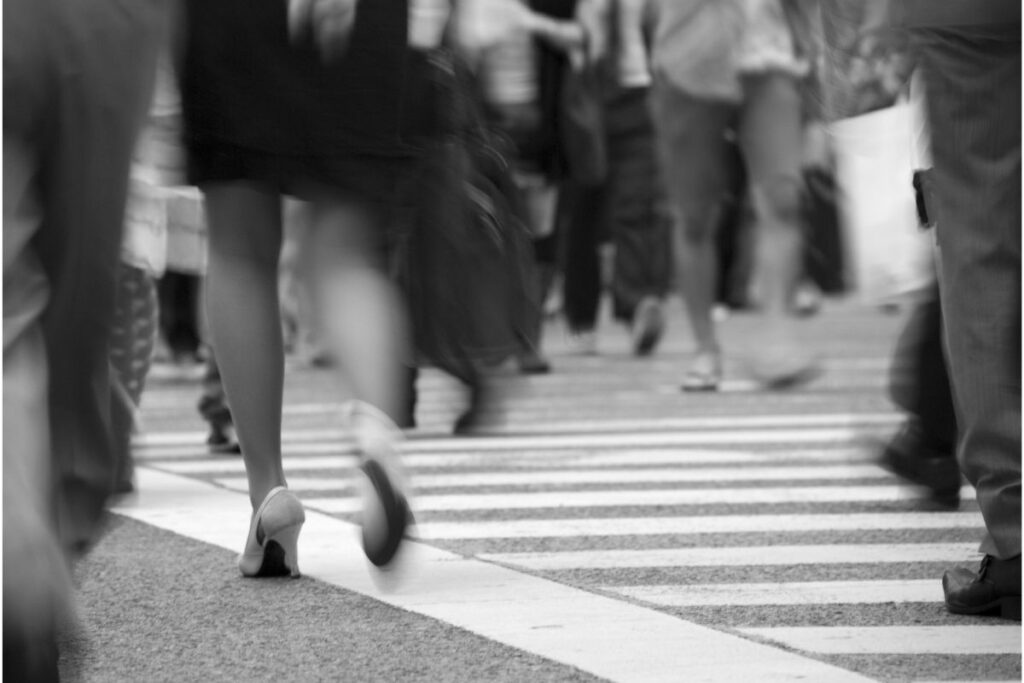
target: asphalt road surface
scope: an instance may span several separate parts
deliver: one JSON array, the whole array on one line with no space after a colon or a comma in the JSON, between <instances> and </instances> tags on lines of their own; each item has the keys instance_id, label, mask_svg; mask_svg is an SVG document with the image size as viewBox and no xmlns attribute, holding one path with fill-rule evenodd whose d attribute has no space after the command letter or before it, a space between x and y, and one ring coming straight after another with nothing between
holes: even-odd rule
<instances>
[{"instance_id":1,"label":"asphalt road surface","mask_svg":"<svg viewBox=\"0 0 1024 683\"><path fill-rule=\"evenodd\" d=\"M721 393L684 395L678 387L692 347L680 312L674 309L667 337L653 358L633 358L625 331L608 321L600 330L598 356L575 356L559 322L548 325L544 345L555 367L551 375L526 377L507 369L500 409L486 434L453 438L449 427L466 399L458 384L429 369L419 380L418 424L403 446L414 489L416 526L395 570L383 575L371 569L359 550L355 456L337 414L345 395L331 372L289 362L283 435L285 473L308 510L299 550L300 580L250 580L239 577L233 560L243 544L250 513L241 458L208 454L195 406L200 385L155 368L144 401L137 451L137 493L119 502L104 542L78 567L80 630L68 639L63 665L69 681L853 681L1021 680L1021 631L1019 623L946 614L939 577L949 566L976 566L983 523L969 486L958 511L935 511L874 463L879 445L901 422L885 391L891 351L904 316L849 302L832 302L799 333L824 358L825 373L807 386L785 393L764 393L745 377L742 354L757 347L757 330L750 316L733 316L721 326L728 359Z\"/></svg>"}]
</instances>

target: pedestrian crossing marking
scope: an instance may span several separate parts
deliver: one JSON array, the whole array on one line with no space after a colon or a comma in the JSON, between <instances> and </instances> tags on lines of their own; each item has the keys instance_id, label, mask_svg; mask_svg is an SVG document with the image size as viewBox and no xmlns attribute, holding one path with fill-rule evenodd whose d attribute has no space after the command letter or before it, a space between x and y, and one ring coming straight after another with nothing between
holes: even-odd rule
<instances>
[{"instance_id":1,"label":"pedestrian crossing marking","mask_svg":"<svg viewBox=\"0 0 1024 683\"><path fill-rule=\"evenodd\" d=\"M545 449L449 453L418 453L407 446L404 450L404 461L408 467L526 466L535 469L584 465L594 467L667 465L694 466L751 463L792 462L809 461L815 463L852 463L873 458L861 448L834 448L767 450L733 450L686 448L549 450ZM137 451L138 458L166 470L182 473L244 472L244 463L238 456L211 457L204 446L164 446L147 448ZM302 445L284 444L283 463L286 471L314 469L356 467L359 459L353 448L346 455L334 444L314 444ZM155 462L163 460L180 462Z\"/></svg>"},{"instance_id":2,"label":"pedestrian crossing marking","mask_svg":"<svg viewBox=\"0 0 1024 683\"><path fill-rule=\"evenodd\" d=\"M887 581L841 581L819 582L701 584L673 585L609 586L598 587L603 591L620 595L644 602L667 607L746 606L776 606L899 603L915 602L940 603L944 600L940 579Z\"/></svg>"},{"instance_id":3,"label":"pedestrian crossing marking","mask_svg":"<svg viewBox=\"0 0 1024 683\"><path fill-rule=\"evenodd\" d=\"M513 407L506 414L508 428L518 434L540 432L547 433L558 432L661 431L665 430L724 429L834 427L897 427L901 417L893 413L783 414L763 415L731 415L688 417L639 417L628 419L553 419L550 410ZM284 415L294 415L341 414L341 403L323 404L296 404L284 406ZM427 404L443 406L430 410L421 407L417 415L429 414L447 418L451 411L442 400Z\"/></svg>"},{"instance_id":4,"label":"pedestrian crossing marking","mask_svg":"<svg viewBox=\"0 0 1024 683\"><path fill-rule=\"evenodd\" d=\"M401 449L418 452L506 451L545 448L550 449L659 447L697 445L785 445L818 443L822 444L849 443L865 436L864 430L852 427L828 428L771 428L671 431L588 433L568 433L556 432L522 435L512 433L489 436L448 436L411 434ZM353 446L348 434L340 430L309 430L285 430L282 435L282 442L291 444L315 441L335 442L340 451L353 451ZM152 435L136 442L140 447L200 444L204 443L206 435L200 432Z\"/></svg>"},{"instance_id":5,"label":"pedestrian crossing marking","mask_svg":"<svg viewBox=\"0 0 1024 683\"><path fill-rule=\"evenodd\" d=\"M414 511L431 511L516 510L553 508L691 506L718 504L735 505L885 502L916 499L916 493L902 486L877 485L873 486L796 486L771 488L653 489L581 491L560 491L471 494L418 495L411 502ZM303 502L312 507L328 513L348 514L358 511L361 501L351 496L303 497ZM974 499L973 488L964 487L962 494L965 499Z\"/></svg>"},{"instance_id":6,"label":"pedestrian crossing marking","mask_svg":"<svg viewBox=\"0 0 1024 683\"><path fill-rule=\"evenodd\" d=\"M726 680L748 680L769 683L812 681L826 683L861 683L871 679L792 652L696 624L663 613L417 543L407 543L394 574L378 574L371 571L359 547L357 526L309 510L299 543L299 557L304 575L459 627L507 645L575 667L608 680L624 683L678 683L682 671L687 681L711 683ZM140 494L123 502L115 511L131 518L224 548L236 551L246 536L250 507L247 496L141 466L137 471Z\"/></svg>"},{"instance_id":7,"label":"pedestrian crossing marking","mask_svg":"<svg viewBox=\"0 0 1024 683\"><path fill-rule=\"evenodd\" d=\"M679 517L585 518L563 519L438 522L420 522L416 529L417 537L426 540L465 540L626 536L745 533L776 533L783 529L789 532L931 529L978 529L979 533L985 529L979 512L963 513L885 513L753 515L687 516Z\"/></svg>"},{"instance_id":8,"label":"pedestrian crossing marking","mask_svg":"<svg viewBox=\"0 0 1024 683\"><path fill-rule=\"evenodd\" d=\"M768 639L802 651L823 654L933 654L954 655L1021 654L1021 625L987 625L837 627L792 627L740 628L739 632Z\"/></svg>"},{"instance_id":9,"label":"pedestrian crossing marking","mask_svg":"<svg viewBox=\"0 0 1024 683\"><path fill-rule=\"evenodd\" d=\"M478 555L481 559L537 571L558 571L580 569L614 569L637 568L807 565L945 562L952 564L981 560L975 543L901 543L891 544L767 545L763 546L678 548L634 550L590 550L555 552L489 553Z\"/></svg>"},{"instance_id":10,"label":"pedestrian crossing marking","mask_svg":"<svg viewBox=\"0 0 1024 683\"><path fill-rule=\"evenodd\" d=\"M811 467L768 467L685 469L656 469L590 470L586 469L434 474L420 474L409 479L415 490L465 487L661 483L696 483L872 479L893 479L892 475L874 465L839 465ZM334 476L300 477L288 477L288 485L296 491L322 491L354 486L358 471L351 469ZM246 477L224 477L216 480L219 485L236 490L248 490Z\"/></svg>"}]
</instances>

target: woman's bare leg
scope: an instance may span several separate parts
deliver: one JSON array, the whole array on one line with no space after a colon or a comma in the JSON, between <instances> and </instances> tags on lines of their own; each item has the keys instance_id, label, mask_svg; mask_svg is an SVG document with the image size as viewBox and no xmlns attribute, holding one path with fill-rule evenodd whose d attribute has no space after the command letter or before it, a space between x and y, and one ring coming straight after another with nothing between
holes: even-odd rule
<instances>
[{"instance_id":1,"label":"woman's bare leg","mask_svg":"<svg viewBox=\"0 0 1024 683\"><path fill-rule=\"evenodd\" d=\"M204 186L210 238L207 301L210 332L243 454L253 508L257 507L272 488L285 484L281 458L281 423L284 359L278 288L278 264L281 242L281 201L276 193L246 183L224 183Z\"/></svg>"},{"instance_id":2,"label":"woman's bare leg","mask_svg":"<svg viewBox=\"0 0 1024 683\"><path fill-rule=\"evenodd\" d=\"M661 173L673 215L673 251L676 273L697 347L698 356L694 369L705 373L717 374L719 345L711 313L714 302L718 275L718 258L715 243L715 227L725 185L725 132L734 108L728 104L691 97L666 83L659 83L652 90L652 113L659 145Z\"/></svg>"},{"instance_id":3,"label":"woman's bare leg","mask_svg":"<svg viewBox=\"0 0 1024 683\"><path fill-rule=\"evenodd\" d=\"M760 289L760 301L764 319L765 344L755 360L755 372L768 383L787 382L789 377L802 374L812 365L811 355L797 339L796 320L791 307L793 293L802 271L802 229L800 207L801 184L800 167L802 155L801 101L796 79L783 74L771 72L744 77L746 103L742 118L740 141L749 174L751 196L756 215L754 269Z\"/></svg>"},{"instance_id":4,"label":"woman's bare leg","mask_svg":"<svg viewBox=\"0 0 1024 683\"><path fill-rule=\"evenodd\" d=\"M388 274L382 243L384 226L379 224L371 212L355 203L337 199L315 201L311 207L311 223L305 246L311 273L309 284L324 343L337 361L344 380L355 398L382 410L392 421L399 422L407 410L407 369L411 355L406 311L400 293Z\"/></svg>"}]
</instances>

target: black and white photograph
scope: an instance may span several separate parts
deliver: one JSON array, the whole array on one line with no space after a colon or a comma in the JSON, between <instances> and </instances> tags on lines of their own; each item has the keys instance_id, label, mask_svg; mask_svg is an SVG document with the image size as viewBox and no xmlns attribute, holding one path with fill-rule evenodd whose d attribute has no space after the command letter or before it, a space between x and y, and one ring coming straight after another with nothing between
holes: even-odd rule
<instances>
[{"instance_id":1,"label":"black and white photograph","mask_svg":"<svg viewBox=\"0 0 1024 683\"><path fill-rule=\"evenodd\" d=\"M13 683L598 683L985 683L1021 681L1022 0L3 0L3 677Z\"/></svg>"}]
</instances>

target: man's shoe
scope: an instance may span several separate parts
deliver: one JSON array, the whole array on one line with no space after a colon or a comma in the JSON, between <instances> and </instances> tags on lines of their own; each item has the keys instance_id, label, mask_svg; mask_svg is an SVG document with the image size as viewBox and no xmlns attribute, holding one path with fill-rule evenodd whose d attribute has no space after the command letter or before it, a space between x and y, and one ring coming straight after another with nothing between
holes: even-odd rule
<instances>
[{"instance_id":1,"label":"man's shoe","mask_svg":"<svg viewBox=\"0 0 1024 683\"><path fill-rule=\"evenodd\" d=\"M913 419L908 421L902 429L884 448L878 462L880 466L913 484L928 489L928 499L938 507L945 509L957 509L960 502L961 475L952 446L941 447L931 442Z\"/></svg>"},{"instance_id":2,"label":"man's shoe","mask_svg":"<svg viewBox=\"0 0 1024 683\"><path fill-rule=\"evenodd\" d=\"M979 571L975 573L965 568L955 568L944 573L943 586L946 606L949 612L956 614L987 616L998 616L1005 619L1021 621L1021 555L1005 560L999 560L987 554L982 561Z\"/></svg>"}]
</instances>

